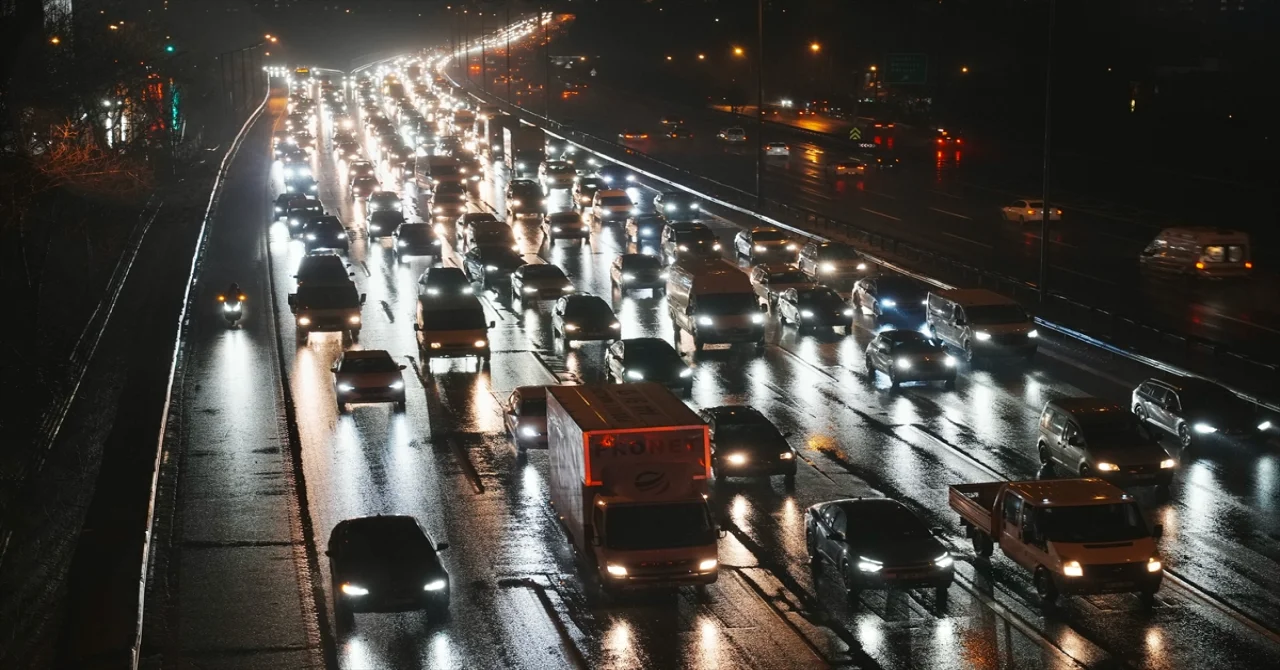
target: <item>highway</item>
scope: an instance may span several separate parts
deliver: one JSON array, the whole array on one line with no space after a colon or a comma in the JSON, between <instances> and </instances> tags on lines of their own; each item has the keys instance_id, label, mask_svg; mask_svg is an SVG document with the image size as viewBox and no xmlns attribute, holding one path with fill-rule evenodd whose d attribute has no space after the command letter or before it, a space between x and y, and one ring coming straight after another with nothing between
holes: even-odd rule
<instances>
[{"instance_id":1,"label":"highway","mask_svg":"<svg viewBox=\"0 0 1280 670\"><path fill-rule=\"evenodd\" d=\"M465 362L435 363L433 377L423 376L412 327L421 261L396 265L386 242L365 239L363 205L352 200L326 141L313 159L323 204L342 218L354 240L349 255L357 286L367 296L358 348L385 349L409 369L407 411L371 404L338 414L328 370L344 346L337 335L319 335L297 346L286 302L303 248L271 214L271 202L283 186L268 140L284 106L276 98L233 163L206 255L201 288L211 308L193 319L190 363L182 408L185 450L179 509L186 541L174 544L170 578L183 595L173 644L161 656L205 662L237 654L246 667L297 667L323 661L343 668L758 667L1010 668L1017 667L1255 667L1280 663L1280 558L1275 444L1260 451L1223 442L1181 461L1168 499L1137 489L1145 515L1166 528L1160 550L1171 573L1150 611L1131 595L1077 597L1044 614L1026 575L1000 554L989 562L976 559L945 499L948 483L1037 478L1036 425L1046 400L1088 394L1124 402L1141 370L1099 366L1048 345L1032 365L964 370L956 390L911 386L895 392L867 377L862 353L876 326L862 319L852 335L804 335L770 324L765 352L681 349L695 367L693 407L747 403L764 411L790 438L802 461L794 493L776 481L731 480L715 485L712 503L726 535L720 542L721 576L704 594L689 590L628 598L600 597L585 579L548 502L546 452L519 459L503 431L499 405L516 386L603 381L603 345L553 346L546 306L514 312L505 299L485 295L494 353L489 372ZM944 532L960 567L945 606L928 593L867 592L850 604L832 571L809 568L802 515L810 504L849 496L892 497L906 503ZM352 635L339 637L333 629L331 582L324 550L330 529L345 517L392 513L416 515L435 537L452 545L442 556L454 582L450 620L425 626L419 614L359 615ZM559 264L580 291L609 297L628 337L673 337L663 297L611 295L608 264L626 248L616 226L595 226L589 243L544 244L536 224L514 225L525 257ZM234 279L250 293L244 327L227 331L212 307L212 296ZM503 211L504 170L491 166L472 209ZM411 220L419 220L418 194L382 169L382 184L402 190ZM733 220L712 221L725 246L737 229ZM646 209L655 191L641 184L633 196ZM565 192L554 192L551 206L565 206Z\"/></svg>"}]
</instances>

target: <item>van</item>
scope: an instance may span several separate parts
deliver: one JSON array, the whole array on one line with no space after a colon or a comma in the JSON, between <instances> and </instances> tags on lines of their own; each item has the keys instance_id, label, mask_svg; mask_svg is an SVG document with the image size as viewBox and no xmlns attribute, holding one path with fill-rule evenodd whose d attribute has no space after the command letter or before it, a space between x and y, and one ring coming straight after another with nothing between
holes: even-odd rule
<instances>
[{"instance_id":1,"label":"van","mask_svg":"<svg viewBox=\"0 0 1280 670\"><path fill-rule=\"evenodd\" d=\"M1038 334L1031 317L1013 300L985 289L955 289L929 293L926 326L933 335L945 344L962 352L964 359L970 362L979 357L999 355L1016 355L1031 360L1036 353Z\"/></svg>"},{"instance_id":2,"label":"van","mask_svg":"<svg viewBox=\"0 0 1280 670\"><path fill-rule=\"evenodd\" d=\"M1208 227L1175 227L1162 230L1139 255L1140 268L1152 271L1216 278L1248 276L1252 269L1250 238L1246 232Z\"/></svg>"},{"instance_id":3,"label":"van","mask_svg":"<svg viewBox=\"0 0 1280 670\"><path fill-rule=\"evenodd\" d=\"M754 342L758 350L763 350L765 342L765 319L752 286L747 276L733 265L721 259L687 258L672 266L668 274L667 288L669 308L678 349L681 330L688 331L694 340L695 350L701 350L704 344L723 343Z\"/></svg>"},{"instance_id":4,"label":"van","mask_svg":"<svg viewBox=\"0 0 1280 670\"><path fill-rule=\"evenodd\" d=\"M1045 404L1039 423L1037 449L1041 465L1049 472L1056 470L1072 476L1097 477L1118 486L1154 486L1163 491L1171 483L1177 464L1159 444L1145 433L1136 417L1121 405L1097 398L1078 397L1054 400Z\"/></svg>"},{"instance_id":5,"label":"van","mask_svg":"<svg viewBox=\"0 0 1280 670\"><path fill-rule=\"evenodd\" d=\"M305 256L301 259L297 272L294 276L298 286L343 286L352 283L353 272L349 271L350 264L334 253L318 253Z\"/></svg>"},{"instance_id":6,"label":"van","mask_svg":"<svg viewBox=\"0 0 1280 670\"><path fill-rule=\"evenodd\" d=\"M489 365L491 350L487 330L496 326L494 320L486 323L483 306L475 295L464 295L448 299L434 298L428 299L418 298L415 328L424 374L431 374L430 361L434 358L446 358L475 357L485 368Z\"/></svg>"},{"instance_id":7,"label":"van","mask_svg":"<svg viewBox=\"0 0 1280 670\"><path fill-rule=\"evenodd\" d=\"M459 160L444 156L416 157L414 175L417 188L427 191L433 191L442 183L451 182L462 183L466 178L461 172Z\"/></svg>"}]
</instances>

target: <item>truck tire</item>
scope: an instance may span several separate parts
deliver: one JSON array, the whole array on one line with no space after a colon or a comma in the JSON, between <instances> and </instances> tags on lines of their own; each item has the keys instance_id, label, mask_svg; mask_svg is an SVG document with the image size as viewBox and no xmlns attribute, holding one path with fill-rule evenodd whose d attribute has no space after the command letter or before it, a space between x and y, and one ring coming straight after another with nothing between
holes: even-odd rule
<instances>
[{"instance_id":1,"label":"truck tire","mask_svg":"<svg viewBox=\"0 0 1280 670\"><path fill-rule=\"evenodd\" d=\"M1058 598L1058 592L1050 574L1045 568L1040 567L1036 569L1034 577L1034 585L1042 607L1046 609L1052 608L1056 605Z\"/></svg>"},{"instance_id":2,"label":"truck tire","mask_svg":"<svg viewBox=\"0 0 1280 670\"><path fill-rule=\"evenodd\" d=\"M977 529L973 529L972 543L975 554L979 557L984 559L988 559L992 556L994 549L994 543L990 537Z\"/></svg>"},{"instance_id":3,"label":"truck tire","mask_svg":"<svg viewBox=\"0 0 1280 670\"><path fill-rule=\"evenodd\" d=\"M794 491L796 484L796 475L793 473L789 473L784 476L784 486L785 490L790 491Z\"/></svg>"}]
</instances>

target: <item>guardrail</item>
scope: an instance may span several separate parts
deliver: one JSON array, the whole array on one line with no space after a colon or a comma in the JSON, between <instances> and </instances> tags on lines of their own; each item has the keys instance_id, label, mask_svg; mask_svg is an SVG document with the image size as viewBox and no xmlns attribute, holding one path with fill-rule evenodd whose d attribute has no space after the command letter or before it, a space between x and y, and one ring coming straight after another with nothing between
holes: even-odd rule
<instances>
[{"instance_id":1,"label":"guardrail","mask_svg":"<svg viewBox=\"0 0 1280 670\"><path fill-rule=\"evenodd\" d=\"M988 288L1024 304L1035 304L1038 325L1087 346L1171 375L1205 379L1226 389L1260 409L1280 415L1280 402L1263 396L1261 392L1280 387L1280 366L1259 361L1202 338L1167 332L1142 322L1079 302L1052 291L1042 299L1036 286L1019 279L976 267L825 215L771 200L761 201L763 212L755 210L756 195L667 163L605 138L585 133L494 96L485 99L455 81L443 67L441 71L453 85L478 101L499 104L515 117L542 127L545 132L653 180L692 194L706 201L807 238L823 241L852 241L871 260L889 269L907 274L942 288L964 286ZM1259 390L1191 370L1189 363L1232 366L1231 372L1253 381ZM657 174L654 170L678 175L679 182ZM930 266L929 276L908 268ZM1180 364L1161 360L1167 357L1180 357ZM827 237L822 233L842 235L846 240ZM879 254L866 253L867 249L877 250Z\"/></svg>"}]
</instances>

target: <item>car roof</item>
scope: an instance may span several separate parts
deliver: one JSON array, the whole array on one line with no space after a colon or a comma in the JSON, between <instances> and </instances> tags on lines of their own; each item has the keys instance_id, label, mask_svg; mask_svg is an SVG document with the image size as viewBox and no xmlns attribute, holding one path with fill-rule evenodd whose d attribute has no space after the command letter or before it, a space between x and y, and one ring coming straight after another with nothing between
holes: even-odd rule
<instances>
[{"instance_id":1,"label":"car roof","mask_svg":"<svg viewBox=\"0 0 1280 670\"><path fill-rule=\"evenodd\" d=\"M547 394L546 386L521 386L513 390L518 392L522 399L530 399L545 398Z\"/></svg>"},{"instance_id":2,"label":"car roof","mask_svg":"<svg viewBox=\"0 0 1280 670\"><path fill-rule=\"evenodd\" d=\"M547 215L548 219L556 218L565 219L571 218L577 220L581 220L581 214L571 210L565 210L567 211L553 212Z\"/></svg>"},{"instance_id":3,"label":"car roof","mask_svg":"<svg viewBox=\"0 0 1280 670\"><path fill-rule=\"evenodd\" d=\"M790 263L769 263L756 266L760 268L766 273L770 275L793 272L799 271L799 267L794 264Z\"/></svg>"},{"instance_id":4,"label":"car roof","mask_svg":"<svg viewBox=\"0 0 1280 670\"><path fill-rule=\"evenodd\" d=\"M853 511L857 511L861 514L880 514L899 511L909 514L914 518L918 518L907 506L900 501L888 498L847 498L818 503L822 506L838 506L851 516Z\"/></svg>"},{"instance_id":5,"label":"car roof","mask_svg":"<svg viewBox=\"0 0 1280 670\"><path fill-rule=\"evenodd\" d=\"M403 531L411 528L422 530L414 517L405 515L379 515L346 519L336 524L334 530L335 534L340 529L345 532L359 531L357 532Z\"/></svg>"},{"instance_id":6,"label":"car roof","mask_svg":"<svg viewBox=\"0 0 1280 670\"><path fill-rule=\"evenodd\" d=\"M912 342L933 342L929 337L915 330L905 330L892 329L879 332L879 336L897 343Z\"/></svg>"},{"instance_id":7,"label":"car roof","mask_svg":"<svg viewBox=\"0 0 1280 670\"><path fill-rule=\"evenodd\" d=\"M458 276L465 277L465 274L461 268L441 266L437 266L426 269L425 273L429 277L433 275L438 276Z\"/></svg>"},{"instance_id":8,"label":"car roof","mask_svg":"<svg viewBox=\"0 0 1280 670\"><path fill-rule=\"evenodd\" d=\"M1083 417L1089 415L1116 412L1126 413L1127 409L1114 402L1094 397L1071 397L1052 400L1049 404L1069 413Z\"/></svg>"},{"instance_id":9,"label":"car roof","mask_svg":"<svg viewBox=\"0 0 1280 670\"><path fill-rule=\"evenodd\" d=\"M1014 300L986 289L952 289L934 292L939 296L962 306L1012 305L1018 305Z\"/></svg>"}]
</instances>

